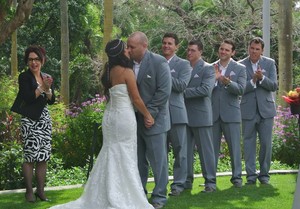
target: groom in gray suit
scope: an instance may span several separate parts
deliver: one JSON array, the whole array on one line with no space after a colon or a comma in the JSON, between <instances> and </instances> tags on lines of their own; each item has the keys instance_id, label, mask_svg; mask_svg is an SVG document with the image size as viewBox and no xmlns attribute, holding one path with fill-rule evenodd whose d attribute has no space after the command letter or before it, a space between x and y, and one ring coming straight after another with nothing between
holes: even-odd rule
<instances>
[{"instance_id":1,"label":"groom in gray suit","mask_svg":"<svg viewBox=\"0 0 300 209\"><path fill-rule=\"evenodd\" d=\"M188 171L185 188L191 190L194 178L193 175L194 148L196 143L199 156L201 163L201 168L203 176L205 180L205 188L202 192L208 193L216 191L216 173L215 156L213 147L212 118L212 109L211 98L212 92L215 82L215 71L213 65L206 63L201 57L203 49L203 46L200 40L189 41L187 53L187 57L190 63L193 68L190 80L184 94L188 117L187 140L188 146L187 150L188 154L187 158L188 160Z\"/></svg>"},{"instance_id":2,"label":"groom in gray suit","mask_svg":"<svg viewBox=\"0 0 300 209\"><path fill-rule=\"evenodd\" d=\"M223 133L229 149L231 162L232 172L231 183L236 187L242 187L242 173L241 150L241 135L240 126L241 122L240 99L246 85L246 67L232 59L235 53L235 45L233 41L229 39L225 39L220 45L218 51L219 60L214 63L216 75L216 82L212 94L213 122L213 139L216 165L217 167L219 155L221 140Z\"/></svg>"},{"instance_id":3,"label":"groom in gray suit","mask_svg":"<svg viewBox=\"0 0 300 209\"><path fill-rule=\"evenodd\" d=\"M277 76L275 62L273 59L262 56L264 47L264 43L262 39L257 37L250 41L248 49L249 56L240 61L240 62L246 66L247 76L247 82L245 92L242 98L241 104L242 122L242 132L244 143L244 151L247 176L247 184L255 184L257 179L259 180L261 184L269 184L270 175L269 174L272 152L272 132L274 120L276 113L275 101L272 93L276 91L278 86L277 81ZM257 135L258 135L260 147L259 156L259 160L260 170L258 175L256 172L256 145Z\"/></svg>"},{"instance_id":4,"label":"groom in gray suit","mask_svg":"<svg viewBox=\"0 0 300 209\"><path fill-rule=\"evenodd\" d=\"M137 80L137 84L140 95L149 111L155 120L154 125L148 130L144 125L143 116L139 113L137 113L137 141L138 163L138 167L144 189L147 194L146 184L147 184L149 166L148 159L154 173L155 186L152 195L152 205L156 208L161 208L166 204L167 200L168 169L167 154L167 132L170 128L170 119L168 99L171 93L171 75L169 66L167 60L163 57L148 50L148 40L146 35L141 32L135 32L129 36L127 43L128 51L130 56L134 62L134 69Z\"/></svg>"},{"instance_id":5,"label":"groom in gray suit","mask_svg":"<svg viewBox=\"0 0 300 209\"><path fill-rule=\"evenodd\" d=\"M192 69L188 61L180 58L175 54L178 48L179 44L179 40L176 34L172 33L167 33L163 36L162 45L162 51L163 55L167 60L169 64L171 72L172 78L172 90L171 95L169 100L169 104L171 120L171 129L168 133L168 139L171 143L172 148L175 159L173 167L173 182L171 185L171 193L168 195L177 196L184 190L184 186L187 175L187 139L186 126L188 122L187 114L186 109L184 102L184 98L183 93L185 90L190 79Z\"/></svg>"}]
</instances>

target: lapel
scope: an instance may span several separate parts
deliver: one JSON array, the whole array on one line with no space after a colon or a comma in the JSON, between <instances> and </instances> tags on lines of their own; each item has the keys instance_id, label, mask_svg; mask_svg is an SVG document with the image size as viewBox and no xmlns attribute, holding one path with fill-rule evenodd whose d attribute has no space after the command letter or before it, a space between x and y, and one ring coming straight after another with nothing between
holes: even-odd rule
<instances>
[{"instance_id":1,"label":"lapel","mask_svg":"<svg viewBox=\"0 0 300 209\"><path fill-rule=\"evenodd\" d=\"M149 64L150 52L147 50L145 53L145 54L142 60L138 75L137 80L138 85L142 80L142 79L149 68Z\"/></svg>"},{"instance_id":2,"label":"lapel","mask_svg":"<svg viewBox=\"0 0 300 209\"><path fill-rule=\"evenodd\" d=\"M235 71L234 66L234 62L233 64L232 60L229 61L225 74L225 77L230 77L230 73Z\"/></svg>"},{"instance_id":3,"label":"lapel","mask_svg":"<svg viewBox=\"0 0 300 209\"><path fill-rule=\"evenodd\" d=\"M265 58L264 60L263 56L261 56L258 62L258 63L260 66L263 72L264 75L264 73L265 69L264 71L265 67Z\"/></svg>"},{"instance_id":4,"label":"lapel","mask_svg":"<svg viewBox=\"0 0 300 209\"><path fill-rule=\"evenodd\" d=\"M249 73L251 78L252 78L254 74L251 61L250 60L249 55L246 62L246 69L248 73L248 75Z\"/></svg>"},{"instance_id":5,"label":"lapel","mask_svg":"<svg viewBox=\"0 0 300 209\"><path fill-rule=\"evenodd\" d=\"M202 70L204 69L202 69L204 65L204 62L201 58L195 65L191 73L191 77L190 82L192 81L196 74L197 74Z\"/></svg>"},{"instance_id":6,"label":"lapel","mask_svg":"<svg viewBox=\"0 0 300 209\"><path fill-rule=\"evenodd\" d=\"M178 60L178 58L175 54L174 56L169 63L170 70L172 71L174 67L174 65L175 67Z\"/></svg>"}]
</instances>

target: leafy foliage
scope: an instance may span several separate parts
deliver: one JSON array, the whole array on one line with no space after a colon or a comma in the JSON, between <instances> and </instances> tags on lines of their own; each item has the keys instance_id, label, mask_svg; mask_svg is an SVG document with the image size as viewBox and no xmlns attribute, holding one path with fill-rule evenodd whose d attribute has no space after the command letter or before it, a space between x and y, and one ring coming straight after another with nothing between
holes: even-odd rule
<instances>
[{"instance_id":1,"label":"leafy foliage","mask_svg":"<svg viewBox=\"0 0 300 209\"><path fill-rule=\"evenodd\" d=\"M71 71L70 82L71 80L70 87L70 97L72 102L76 104L80 104L82 102L87 98L91 98L99 91L101 87L100 82L100 77L99 73L96 68L94 68L95 64L92 59L87 56L81 55L75 58L75 59L71 61L70 66Z\"/></svg>"},{"instance_id":2,"label":"leafy foliage","mask_svg":"<svg viewBox=\"0 0 300 209\"><path fill-rule=\"evenodd\" d=\"M18 188L23 188L24 186L22 179L22 174L21 169L23 161L22 154L22 148L21 144L15 141L8 141L10 142L0 143L0 160L1 158L0 165L0 189L2 190L6 190Z\"/></svg>"},{"instance_id":3,"label":"leafy foliage","mask_svg":"<svg viewBox=\"0 0 300 209\"><path fill-rule=\"evenodd\" d=\"M273 137L273 159L279 160L283 163L294 166L298 166L300 163L300 140L299 131L298 120L296 116L291 114L290 109L279 106L277 110L277 116L275 117Z\"/></svg>"},{"instance_id":4,"label":"leafy foliage","mask_svg":"<svg viewBox=\"0 0 300 209\"><path fill-rule=\"evenodd\" d=\"M67 185L84 184L86 180L87 168L87 166L83 167L73 167L69 169L64 169L64 163L61 158L58 158L55 154L53 155L52 155L51 159L48 164L47 181L46 185L49 187L50 186L62 186Z\"/></svg>"},{"instance_id":5,"label":"leafy foliage","mask_svg":"<svg viewBox=\"0 0 300 209\"><path fill-rule=\"evenodd\" d=\"M99 153L102 143L102 135L101 126L105 105L105 100L98 95L96 97L83 103L79 106L75 105L70 108L66 113L67 117L66 128L60 138L56 139L53 144L53 150L57 153L59 157L63 159L66 169L75 166L85 166L91 153L91 149L94 149L94 153ZM96 137L96 144L92 146L94 137Z\"/></svg>"}]
</instances>

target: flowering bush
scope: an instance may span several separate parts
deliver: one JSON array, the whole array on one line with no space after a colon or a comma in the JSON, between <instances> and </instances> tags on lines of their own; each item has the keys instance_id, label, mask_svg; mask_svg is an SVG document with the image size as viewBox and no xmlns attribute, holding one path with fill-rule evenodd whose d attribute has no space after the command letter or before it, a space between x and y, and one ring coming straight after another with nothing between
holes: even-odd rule
<instances>
[{"instance_id":1,"label":"flowering bush","mask_svg":"<svg viewBox=\"0 0 300 209\"><path fill-rule=\"evenodd\" d=\"M105 98L97 94L95 97L84 102L80 106L73 104L66 112L66 121L65 130L64 134L60 135L54 140L53 146L53 150L62 158L65 163L66 169L74 166L85 166L91 153L91 149L94 148L94 154L98 154L100 150L102 143L102 136L101 127L102 119L105 107ZM92 148L94 133L97 138L96 144Z\"/></svg>"},{"instance_id":2,"label":"flowering bush","mask_svg":"<svg viewBox=\"0 0 300 209\"><path fill-rule=\"evenodd\" d=\"M287 96L282 96L285 101L289 104L295 104L300 105L300 87L295 88L294 90L290 90L286 95Z\"/></svg>"},{"instance_id":3,"label":"flowering bush","mask_svg":"<svg viewBox=\"0 0 300 209\"><path fill-rule=\"evenodd\" d=\"M273 159L278 160L289 165L299 165L300 161L300 145L299 134L298 136L299 131L298 120L296 116L292 115L289 108L284 108L278 105L277 111L277 115L274 119L273 136Z\"/></svg>"}]
</instances>

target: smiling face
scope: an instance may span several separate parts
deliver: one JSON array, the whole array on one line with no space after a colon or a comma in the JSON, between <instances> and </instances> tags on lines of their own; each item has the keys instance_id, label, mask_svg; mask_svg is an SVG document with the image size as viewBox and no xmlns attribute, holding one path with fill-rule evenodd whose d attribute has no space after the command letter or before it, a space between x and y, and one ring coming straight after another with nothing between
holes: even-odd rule
<instances>
[{"instance_id":1,"label":"smiling face","mask_svg":"<svg viewBox=\"0 0 300 209\"><path fill-rule=\"evenodd\" d=\"M260 58L263 53L263 47L261 43L258 43L252 42L249 47L248 50L249 55L250 59L253 63L256 63Z\"/></svg>"},{"instance_id":2,"label":"smiling face","mask_svg":"<svg viewBox=\"0 0 300 209\"><path fill-rule=\"evenodd\" d=\"M219 59L222 61L227 62L232 58L230 57L234 56L235 52L232 48L233 48L233 46L227 43L222 43L219 48L218 51Z\"/></svg>"},{"instance_id":3,"label":"smiling face","mask_svg":"<svg viewBox=\"0 0 300 209\"><path fill-rule=\"evenodd\" d=\"M29 68L32 72L40 72L43 62L41 58L35 53L34 52L30 52L29 54L27 63Z\"/></svg>"},{"instance_id":4,"label":"smiling face","mask_svg":"<svg viewBox=\"0 0 300 209\"><path fill-rule=\"evenodd\" d=\"M162 44L162 52L165 58L168 60L175 54L178 48L178 45L175 44L175 39L171 37L165 37L164 39L163 37Z\"/></svg>"}]
</instances>

